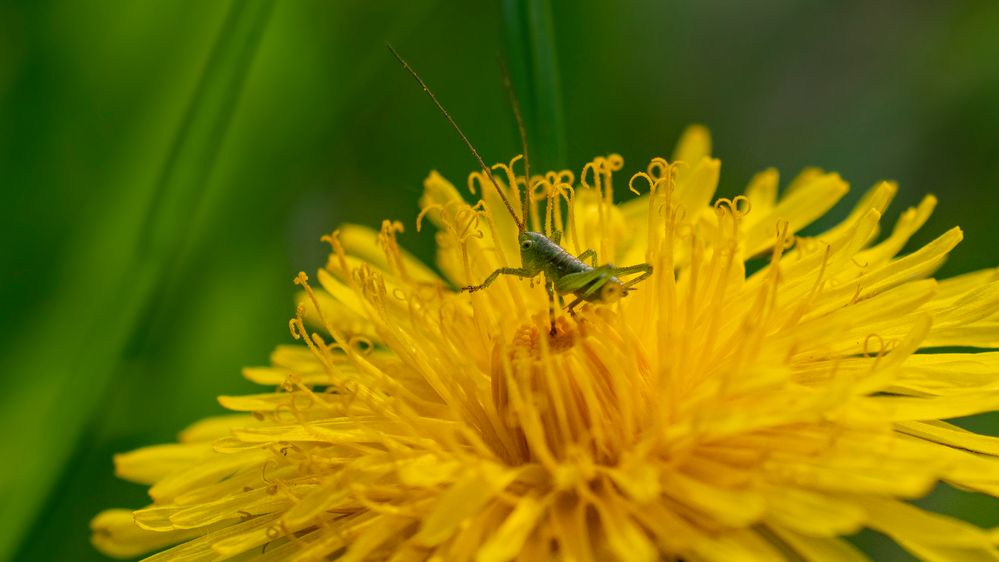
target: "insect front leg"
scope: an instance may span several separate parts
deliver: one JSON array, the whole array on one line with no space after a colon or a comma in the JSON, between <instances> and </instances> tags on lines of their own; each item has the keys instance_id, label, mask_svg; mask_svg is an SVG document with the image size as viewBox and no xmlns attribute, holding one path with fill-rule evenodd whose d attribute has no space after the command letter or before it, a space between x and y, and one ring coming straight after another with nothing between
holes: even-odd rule
<instances>
[{"instance_id":1,"label":"insect front leg","mask_svg":"<svg viewBox=\"0 0 999 562\"><path fill-rule=\"evenodd\" d=\"M488 276L482 284L475 286L466 286L461 288L461 291L473 292L484 289L491 285L500 275L510 275L522 278L530 278L535 276L538 272L523 267L519 268L505 267L496 270Z\"/></svg>"}]
</instances>

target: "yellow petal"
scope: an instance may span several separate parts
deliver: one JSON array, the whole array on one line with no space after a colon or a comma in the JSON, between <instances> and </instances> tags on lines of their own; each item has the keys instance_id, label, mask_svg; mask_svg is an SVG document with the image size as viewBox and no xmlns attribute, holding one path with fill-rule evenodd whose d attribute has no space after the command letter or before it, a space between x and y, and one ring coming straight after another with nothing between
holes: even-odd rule
<instances>
[{"instance_id":1,"label":"yellow petal","mask_svg":"<svg viewBox=\"0 0 999 562\"><path fill-rule=\"evenodd\" d=\"M311 329L324 329L328 321L339 333L348 337L356 335L363 336L371 340L376 340L377 336L373 324L364 316L356 313L348 306L323 291L313 292L313 298L304 292L300 292L295 295L295 307L301 307L304 311L303 319ZM320 269L319 278L331 277Z\"/></svg>"},{"instance_id":2,"label":"yellow petal","mask_svg":"<svg viewBox=\"0 0 999 562\"><path fill-rule=\"evenodd\" d=\"M317 277L322 287L337 304L341 308L347 309L343 312L339 312L339 314L350 314L349 318L355 318L366 322L367 314L363 301L353 289L345 283L325 270L320 269L317 273ZM323 313L327 312L324 308Z\"/></svg>"},{"instance_id":3,"label":"yellow petal","mask_svg":"<svg viewBox=\"0 0 999 562\"><path fill-rule=\"evenodd\" d=\"M203 462L191 465L181 470L176 471L157 482L149 491L150 496L158 503L166 503L189 490L194 489L214 483L224 479L229 479L236 471L250 467L257 472L268 455L265 451L249 451L244 453L226 455L212 454L212 462Z\"/></svg>"},{"instance_id":4,"label":"yellow petal","mask_svg":"<svg viewBox=\"0 0 999 562\"><path fill-rule=\"evenodd\" d=\"M689 549L694 542L712 540L705 532L678 515L671 505L661 502L652 502L642 505L629 504L625 506L630 514L648 533L654 537L661 550L668 552L683 552Z\"/></svg>"},{"instance_id":5,"label":"yellow petal","mask_svg":"<svg viewBox=\"0 0 999 562\"><path fill-rule=\"evenodd\" d=\"M376 265L384 271L388 272L393 270L384 249L379 243L379 231L360 225L347 224L338 228L340 241L346 253L359 258L366 262ZM404 250L398 249L404 270L414 281L435 283L439 278L433 271L416 258Z\"/></svg>"},{"instance_id":6,"label":"yellow petal","mask_svg":"<svg viewBox=\"0 0 999 562\"><path fill-rule=\"evenodd\" d=\"M978 434L967 430L955 425L940 421L933 420L931 421L913 421L899 422L895 425L897 430L908 435L931 442L958 449L966 450L999 457L999 437Z\"/></svg>"},{"instance_id":7,"label":"yellow petal","mask_svg":"<svg viewBox=\"0 0 999 562\"><path fill-rule=\"evenodd\" d=\"M358 562L372 559L372 553L386 542L398 537L408 527L415 525L415 520L406 517L382 516L373 523L367 526L358 534L352 538L345 553L336 559L342 562Z\"/></svg>"},{"instance_id":8,"label":"yellow petal","mask_svg":"<svg viewBox=\"0 0 999 562\"><path fill-rule=\"evenodd\" d=\"M275 514L253 518L243 523L232 531L239 531L225 538L219 538L210 545L211 551L226 558L243 553L272 541L278 533L285 531L275 525L276 521Z\"/></svg>"},{"instance_id":9,"label":"yellow petal","mask_svg":"<svg viewBox=\"0 0 999 562\"><path fill-rule=\"evenodd\" d=\"M411 460L399 468L399 474L400 482L407 486L418 488L431 488L450 481L460 467L459 462L444 460L434 455L428 454Z\"/></svg>"},{"instance_id":10,"label":"yellow petal","mask_svg":"<svg viewBox=\"0 0 999 562\"><path fill-rule=\"evenodd\" d=\"M166 546L193 538L199 535L199 531L188 531L162 532L149 531L136 526L131 510L119 509L112 509L101 512L91 521L92 539L94 546L106 555L118 558L132 558Z\"/></svg>"},{"instance_id":11,"label":"yellow petal","mask_svg":"<svg viewBox=\"0 0 999 562\"><path fill-rule=\"evenodd\" d=\"M889 469L877 466L871 466L866 470L856 467L837 467L821 460L809 460L775 459L768 462L768 470L776 480L793 485L840 493L892 494L902 497L918 497L927 493L937 480L937 474L913 471L909 465ZM872 457L871 461L876 462L878 457Z\"/></svg>"},{"instance_id":12,"label":"yellow petal","mask_svg":"<svg viewBox=\"0 0 999 562\"><path fill-rule=\"evenodd\" d=\"M178 509L169 517L174 529L188 529L199 528L239 517L241 512L253 515L275 513L283 511L293 504L293 498L282 494L272 493L269 489L263 488L228 496L216 501L198 504ZM303 485L287 485L286 492L291 493L296 491L301 494L313 486Z\"/></svg>"},{"instance_id":13,"label":"yellow petal","mask_svg":"<svg viewBox=\"0 0 999 562\"><path fill-rule=\"evenodd\" d=\"M807 226L835 205L848 192L848 185L836 174L823 174L803 183L801 187L784 195L776 205L769 209L763 209L749 225L744 233L746 256L756 255L771 247L775 241L775 231L779 221L788 221L788 234L794 234ZM756 211L751 209L750 216Z\"/></svg>"},{"instance_id":14,"label":"yellow petal","mask_svg":"<svg viewBox=\"0 0 999 562\"><path fill-rule=\"evenodd\" d=\"M236 524L219 527L214 527L198 532L199 538L189 541L145 559L143 562L193 562L199 560L212 560L220 558L219 554L212 550L212 546L219 542L264 528L265 529L271 525L276 518L272 515L265 515L247 520Z\"/></svg>"},{"instance_id":15,"label":"yellow petal","mask_svg":"<svg viewBox=\"0 0 999 562\"><path fill-rule=\"evenodd\" d=\"M866 192L855 206L848 217L837 225L823 233L820 237L824 239L835 239L842 235L844 231L849 229L859 220L871 210L877 211L878 215L883 215L889 204L897 192L897 186L890 182L881 182ZM806 184L802 184L800 188L804 188Z\"/></svg>"},{"instance_id":16,"label":"yellow petal","mask_svg":"<svg viewBox=\"0 0 999 562\"><path fill-rule=\"evenodd\" d=\"M282 385L292 377L297 381L307 385L326 385L332 382L330 374L321 369L308 372L296 372L284 368L266 367L247 367L242 370L243 376L250 381L261 385L272 386L278 386Z\"/></svg>"},{"instance_id":17,"label":"yellow petal","mask_svg":"<svg viewBox=\"0 0 999 562\"><path fill-rule=\"evenodd\" d=\"M772 531L776 534L799 554L807 562L864 562L870 559L849 543L844 540L834 538L816 537L805 535L777 526L771 526Z\"/></svg>"},{"instance_id":18,"label":"yellow petal","mask_svg":"<svg viewBox=\"0 0 999 562\"><path fill-rule=\"evenodd\" d=\"M672 162L684 162L691 165L706 157L710 157L711 153L711 138L710 133L706 127L699 125L691 125L686 128L681 135L672 155Z\"/></svg>"},{"instance_id":19,"label":"yellow petal","mask_svg":"<svg viewBox=\"0 0 999 562\"><path fill-rule=\"evenodd\" d=\"M693 548L695 559L701 559L713 562L784 562L786 559L773 543L761 537L758 533L748 530L739 529L734 531L719 533L707 540L696 542Z\"/></svg>"},{"instance_id":20,"label":"yellow petal","mask_svg":"<svg viewBox=\"0 0 999 562\"><path fill-rule=\"evenodd\" d=\"M999 281L995 281L970 291L958 298L950 305L936 313L936 322L927 341L926 346L964 346L999 347L999 321L996 317L999 312Z\"/></svg>"},{"instance_id":21,"label":"yellow petal","mask_svg":"<svg viewBox=\"0 0 999 562\"><path fill-rule=\"evenodd\" d=\"M912 235L922 227L931 215L936 205L936 198L932 196L926 196L917 207L906 210L897 221L890 236L875 246L858 254L855 259L859 263L880 263L893 257L901 251Z\"/></svg>"},{"instance_id":22,"label":"yellow petal","mask_svg":"<svg viewBox=\"0 0 999 562\"><path fill-rule=\"evenodd\" d=\"M665 471L662 476L662 486L665 494L674 499L713 518L723 525L734 526L746 526L759 520L765 509L765 499L753 490L745 490L725 489L705 484L694 478L675 471Z\"/></svg>"},{"instance_id":23,"label":"yellow petal","mask_svg":"<svg viewBox=\"0 0 999 562\"><path fill-rule=\"evenodd\" d=\"M566 554L567 559L583 562L595 562L594 549L592 545L593 539L589 531L587 518L588 508L582 502L572 505L567 502L559 502L552 508L551 521L554 533L558 540L559 546Z\"/></svg>"},{"instance_id":24,"label":"yellow petal","mask_svg":"<svg viewBox=\"0 0 999 562\"><path fill-rule=\"evenodd\" d=\"M528 537L535 527L544 510L544 504L533 497L527 496L518 499L515 507L502 523L480 548L476 556L476 562L504 562L514 559L521 551Z\"/></svg>"},{"instance_id":25,"label":"yellow petal","mask_svg":"<svg viewBox=\"0 0 999 562\"><path fill-rule=\"evenodd\" d=\"M320 517L330 509L334 508L351 495L351 491L339 474L335 476L328 476L308 495L304 497L285 512L282 518L282 522L291 527L302 527L320 522Z\"/></svg>"},{"instance_id":26,"label":"yellow petal","mask_svg":"<svg viewBox=\"0 0 999 562\"><path fill-rule=\"evenodd\" d=\"M457 480L439 499L428 516L423 521L419 530L412 540L416 543L429 547L438 545L454 534L464 519L478 512L512 481L516 476L516 472L483 465Z\"/></svg>"},{"instance_id":27,"label":"yellow petal","mask_svg":"<svg viewBox=\"0 0 999 562\"><path fill-rule=\"evenodd\" d=\"M868 512L871 527L897 539L909 541L913 544L991 549L991 541L987 532L961 520L929 512L901 501L873 496L855 496L854 500Z\"/></svg>"},{"instance_id":28,"label":"yellow petal","mask_svg":"<svg viewBox=\"0 0 999 562\"><path fill-rule=\"evenodd\" d=\"M985 352L973 354L960 353L922 354L911 355L904 363L895 384L905 389L933 395L958 394L976 389L985 390L996 390L999 386L999 352Z\"/></svg>"},{"instance_id":29,"label":"yellow petal","mask_svg":"<svg viewBox=\"0 0 999 562\"><path fill-rule=\"evenodd\" d=\"M676 195L677 203L685 209L688 216L694 219L703 210L707 209L716 191L719 178L721 164L719 160L706 157L696 163L689 172L677 180Z\"/></svg>"},{"instance_id":30,"label":"yellow petal","mask_svg":"<svg viewBox=\"0 0 999 562\"><path fill-rule=\"evenodd\" d=\"M913 397L875 396L868 399L886 408L886 417L894 421L910 421L951 419L999 409L999 391L975 392L938 397L917 398Z\"/></svg>"},{"instance_id":31,"label":"yellow petal","mask_svg":"<svg viewBox=\"0 0 999 562\"><path fill-rule=\"evenodd\" d=\"M928 544L915 540L896 539L899 545L915 555L920 559L929 562L995 562L999 560L999 556L994 548L984 547L968 547Z\"/></svg>"},{"instance_id":32,"label":"yellow petal","mask_svg":"<svg viewBox=\"0 0 999 562\"><path fill-rule=\"evenodd\" d=\"M259 423L252 416L241 414L222 415L205 418L185 428L179 435L179 440L183 443L205 442L229 435L233 429L255 425Z\"/></svg>"},{"instance_id":33,"label":"yellow petal","mask_svg":"<svg viewBox=\"0 0 999 562\"><path fill-rule=\"evenodd\" d=\"M829 174L821 168L813 167L807 167L800 172L790 181L785 190L785 197L791 194L816 180L818 177Z\"/></svg>"},{"instance_id":34,"label":"yellow petal","mask_svg":"<svg viewBox=\"0 0 999 562\"><path fill-rule=\"evenodd\" d=\"M608 548L610 552L619 560L648 561L653 561L659 558L659 554L649 538L640 526L635 523L620 504L622 500L610 494L595 505L598 513L602 520Z\"/></svg>"},{"instance_id":35,"label":"yellow petal","mask_svg":"<svg viewBox=\"0 0 999 562\"><path fill-rule=\"evenodd\" d=\"M834 496L786 486L774 486L767 489L767 519L779 526L812 537L833 537L854 533L862 527L866 517L864 510L852 503L838 499Z\"/></svg>"},{"instance_id":36,"label":"yellow petal","mask_svg":"<svg viewBox=\"0 0 999 562\"><path fill-rule=\"evenodd\" d=\"M230 410L246 412L270 412L284 406L288 406L293 398L288 394L267 393L263 394L236 396L219 396L217 399L220 405Z\"/></svg>"},{"instance_id":37,"label":"yellow petal","mask_svg":"<svg viewBox=\"0 0 999 562\"><path fill-rule=\"evenodd\" d=\"M980 287L995 281L999 280L999 268L990 268L956 276L940 281L940 290L938 296L938 301L945 304L962 297L972 291Z\"/></svg>"},{"instance_id":38,"label":"yellow petal","mask_svg":"<svg viewBox=\"0 0 999 562\"><path fill-rule=\"evenodd\" d=\"M863 289L860 298L864 298L890 287L930 275L941 265L949 252L961 242L963 235L960 229L952 229L930 243L903 258L897 259L877 269L873 269L859 278L856 285ZM859 253L857 259L859 260L864 253Z\"/></svg>"},{"instance_id":39,"label":"yellow petal","mask_svg":"<svg viewBox=\"0 0 999 562\"><path fill-rule=\"evenodd\" d=\"M118 477L141 484L153 484L172 473L183 469L210 454L211 450L210 443L192 443L190 444L176 444L158 445L145 447L126 453L114 455L115 472Z\"/></svg>"},{"instance_id":40,"label":"yellow petal","mask_svg":"<svg viewBox=\"0 0 999 562\"><path fill-rule=\"evenodd\" d=\"M618 486L630 497L639 503L647 503L658 497L661 492L658 471L654 465L643 459L625 463L619 468L606 469L605 471Z\"/></svg>"},{"instance_id":41,"label":"yellow petal","mask_svg":"<svg viewBox=\"0 0 999 562\"><path fill-rule=\"evenodd\" d=\"M766 216L774 206L777 200L779 174L777 170L773 168L769 168L756 174L750 181L745 191L746 196L750 202L750 213L746 216L747 221L755 221L757 216Z\"/></svg>"}]
</instances>

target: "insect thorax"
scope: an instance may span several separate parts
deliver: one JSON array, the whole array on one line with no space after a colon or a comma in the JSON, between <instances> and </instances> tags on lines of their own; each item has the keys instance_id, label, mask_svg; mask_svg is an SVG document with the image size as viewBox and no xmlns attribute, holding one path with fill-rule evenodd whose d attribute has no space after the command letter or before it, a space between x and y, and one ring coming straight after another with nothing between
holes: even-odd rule
<instances>
[{"instance_id":1,"label":"insect thorax","mask_svg":"<svg viewBox=\"0 0 999 562\"><path fill-rule=\"evenodd\" d=\"M525 268L538 271L544 271L550 278L555 279L568 274L586 271L592 268L570 254L564 249L543 234L536 232L523 232L518 237L522 261Z\"/></svg>"}]
</instances>

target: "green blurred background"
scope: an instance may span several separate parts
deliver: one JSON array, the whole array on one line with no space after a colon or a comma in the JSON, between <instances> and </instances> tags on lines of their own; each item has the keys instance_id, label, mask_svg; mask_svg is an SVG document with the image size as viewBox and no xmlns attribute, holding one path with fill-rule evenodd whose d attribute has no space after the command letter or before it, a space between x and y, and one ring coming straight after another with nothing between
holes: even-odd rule
<instances>
[{"instance_id":1,"label":"green blurred background","mask_svg":"<svg viewBox=\"0 0 999 562\"><path fill-rule=\"evenodd\" d=\"M286 342L294 273L319 267L326 252L318 237L345 221L377 226L384 217L406 222L405 244L430 261L432 235L412 232L422 180L432 168L459 182L475 165L447 125L384 49L389 39L421 71L488 161L506 160L520 149L495 60L499 52L509 52L515 80L526 75L514 12L546 7L540 2L222 2L26 1L0 3L0 244L2 248L0 462L0 560L101 560L89 544L88 518L103 508L143 506L145 490L113 478L113 453L173 438L179 429L201 417L222 412L213 396L254 390L238 374L244 365L265 364L273 345ZM967 238L945 267L944 276L994 265L999 157L999 2L732 2L713 0L697 2L552 2L552 27L542 29L542 63L541 91L548 91L530 125L537 131L564 123L564 163L574 170L593 155L620 152L627 170L642 168L652 155L668 155L680 130L693 121L710 126L723 167L721 192L731 195L764 166L778 166L786 179L808 164L839 171L854 187L851 199L878 179L898 179L903 187L889 218L930 191L942 199L919 242L959 223ZM999 525L997 504L943 489L924 501L984 525ZM899 554L877 537L869 533L857 539L880 558ZM997 424L986 418L968 421L996 434Z\"/></svg>"}]
</instances>

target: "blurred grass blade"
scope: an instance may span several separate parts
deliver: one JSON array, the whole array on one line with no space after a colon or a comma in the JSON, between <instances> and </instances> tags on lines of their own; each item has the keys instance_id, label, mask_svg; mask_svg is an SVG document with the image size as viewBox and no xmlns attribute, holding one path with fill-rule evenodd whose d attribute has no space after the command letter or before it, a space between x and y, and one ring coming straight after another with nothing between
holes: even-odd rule
<instances>
[{"instance_id":1,"label":"blurred grass blade","mask_svg":"<svg viewBox=\"0 0 999 562\"><path fill-rule=\"evenodd\" d=\"M504 0L502 4L505 39L511 78L520 99L528 135L532 157L539 170L565 167L567 163L565 125L552 14L549 0Z\"/></svg>"},{"instance_id":2,"label":"blurred grass blade","mask_svg":"<svg viewBox=\"0 0 999 562\"><path fill-rule=\"evenodd\" d=\"M110 227L75 242L74 263L67 269L73 277L62 280L61 289L40 312L22 340L11 351L9 371L16 374L20 384L7 386L0 422L6 435L0 447L4 467L0 477L0 559L10 559L26 528L34 521L83 431L89 425L120 368L128 344L142 325L145 312L150 308L186 242L192 216L204 196L245 80L273 7L273 0L242 0L233 2L163 163L147 204L144 223L132 220L123 228L108 211L104 217ZM108 261L102 252L123 240L134 240L134 251L108 268L94 266Z\"/></svg>"},{"instance_id":3,"label":"blurred grass blade","mask_svg":"<svg viewBox=\"0 0 999 562\"><path fill-rule=\"evenodd\" d=\"M178 249L178 236L190 225L191 213L207 184L239 96L273 5L273 0L237 1L233 5L208 62L163 168L154 199L148 210L148 220L137 250L136 261L151 263L170 258Z\"/></svg>"}]
</instances>

